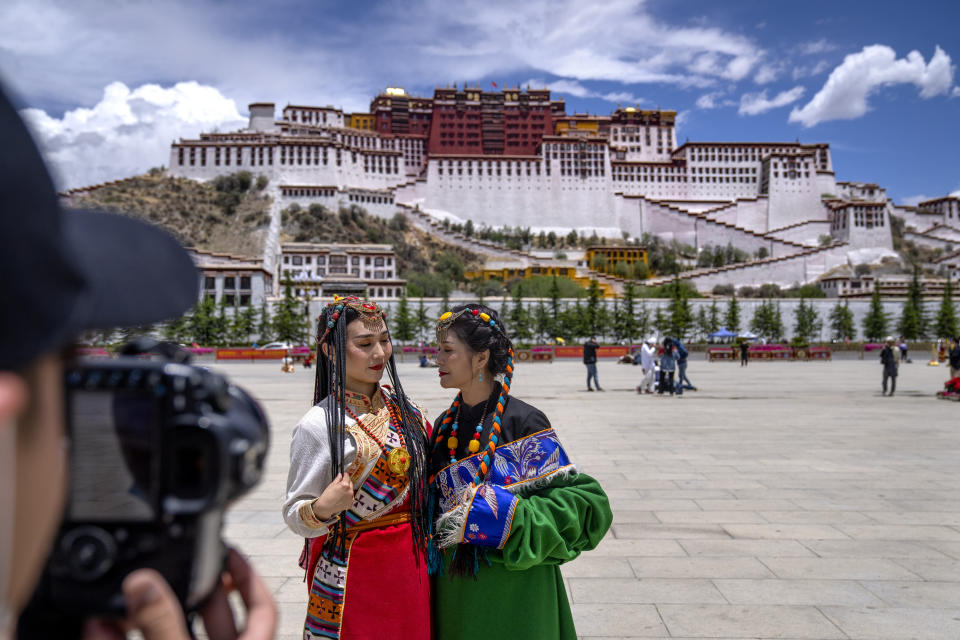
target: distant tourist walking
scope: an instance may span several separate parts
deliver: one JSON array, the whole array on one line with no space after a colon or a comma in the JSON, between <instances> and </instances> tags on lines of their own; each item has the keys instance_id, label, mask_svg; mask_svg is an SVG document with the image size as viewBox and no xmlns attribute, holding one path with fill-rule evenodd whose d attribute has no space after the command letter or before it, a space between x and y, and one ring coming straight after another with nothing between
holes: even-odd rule
<instances>
[{"instance_id":1,"label":"distant tourist walking","mask_svg":"<svg viewBox=\"0 0 960 640\"><path fill-rule=\"evenodd\" d=\"M583 361L587 368L587 383L588 391L594 391L591 381L595 384L598 391L603 391L599 384L597 376L597 354L598 344L595 337L591 336L589 340L584 344L583 351Z\"/></svg>"},{"instance_id":2,"label":"distant tourist walking","mask_svg":"<svg viewBox=\"0 0 960 640\"><path fill-rule=\"evenodd\" d=\"M883 366L883 370L882 387L883 395L887 395L888 378L890 381L890 389L889 396L893 397L896 385L896 380L898 373L898 367L900 359L900 350L896 347L894 338L891 336L886 339L886 345L881 352L880 356L880 360Z\"/></svg>"},{"instance_id":3,"label":"distant tourist walking","mask_svg":"<svg viewBox=\"0 0 960 640\"><path fill-rule=\"evenodd\" d=\"M749 359L749 345L746 340L742 340L739 345L740 355L740 362L741 366L747 366Z\"/></svg>"},{"instance_id":4,"label":"distant tourist walking","mask_svg":"<svg viewBox=\"0 0 960 640\"><path fill-rule=\"evenodd\" d=\"M641 383L637 391L649 394L653 393L655 369L655 358L656 354L655 341L652 337L648 337L641 346L640 357L640 362L644 375Z\"/></svg>"},{"instance_id":5,"label":"distant tourist walking","mask_svg":"<svg viewBox=\"0 0 960 640\"><path fill-rule=\"evenodd\" d=\"M950 379L960 377L960 336L952 338L950 342L951 346L949 354Z\"/></svg>"},{"instance_id":6,"label":"distant tourist walking","mask_svg":"<svg viewBox=\"0 0 960 640\"><path fill-rule=\"evenodd\" d=\"M674 375L677 359L676 350L671 339L667 338L663 342L664 351L660 358L660 374L659 395L668 392L672 395L674 394Z\"/></svg>"},{"instance_id":7,"label":"distant tourist walking","mask_svg":"<svg viewBox=\"0 0 960 640\"><path fill-rule=\"evenodd\" d=\"M678 395L682 395L684 389L696 391L696 387L690 381L686 374L689 353L681 341L673 337L672 342L675 346L677 357L677 376L676 391Z\"/></svg>"},{"instance_id":8,"label":"distant tourist walking","mask_svg":"<svg viewBox=\"0 0 960 640\"><path fill-rule=\"evenodd\" d=\"M900 362L907 363L911 362L908 357L908 345L905 337L901 336L898 347L900 352Z\"/></svg>"}]
</instances>

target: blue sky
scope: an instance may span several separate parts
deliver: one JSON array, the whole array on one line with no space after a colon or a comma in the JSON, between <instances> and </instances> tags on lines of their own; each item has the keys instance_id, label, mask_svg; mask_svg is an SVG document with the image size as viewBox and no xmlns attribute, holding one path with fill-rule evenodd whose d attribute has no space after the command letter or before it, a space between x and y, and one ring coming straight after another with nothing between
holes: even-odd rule
<instances>
[{"instance_id":1,"label":"blue sky","mask_svg":"<svg viewBox=\"0 0 960 640\"><path fill-rule=\"evenodd\" d=\"M431 96L434 86L458 83L547 86L567 100L568 112L610 113L619 103L678 110L678 140L713 141L799 140L831 143L838 179L877 182L899 203L960 191L960 91L955 66L960 54L960 2L705 2L701 0L612 0L600 3L536 0L523 2L412 0L405 2L201 2L197 1L139 2L8 0L0 6L0 76L17 95L63 186L72 187L127 176L167 162L170 140L217 128L223 130L242 126L248 102L330 104L365 111L372 96L390 84Z\"/></svg>"}]
</instances>

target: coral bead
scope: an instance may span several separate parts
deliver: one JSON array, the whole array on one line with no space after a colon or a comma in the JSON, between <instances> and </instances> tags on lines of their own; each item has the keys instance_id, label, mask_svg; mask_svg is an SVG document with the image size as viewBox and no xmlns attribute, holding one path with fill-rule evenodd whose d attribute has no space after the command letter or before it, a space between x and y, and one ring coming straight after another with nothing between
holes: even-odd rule
<instances>
[{"instance_id":1,"label":"coral bead","mask_svg":"<svg viewBox=\"0 0 960 640\"><path fill-rule=\"evenodd\" d=\"M450 449L456 449L458 445L458 438L456 437L450 437L447 442L447 448Z\"/></svg>"},{"instance_id":2,"label":"coral bead","mask_svg":"<svg viewBox=\"0 0 960 640\"><path fill-rule=\"evenodd\" d=\"M472 453L478 452L480 448L480 444L479 440L474 439L469 442L468 446L468 450Z\"/></svg>"}]
</instances>

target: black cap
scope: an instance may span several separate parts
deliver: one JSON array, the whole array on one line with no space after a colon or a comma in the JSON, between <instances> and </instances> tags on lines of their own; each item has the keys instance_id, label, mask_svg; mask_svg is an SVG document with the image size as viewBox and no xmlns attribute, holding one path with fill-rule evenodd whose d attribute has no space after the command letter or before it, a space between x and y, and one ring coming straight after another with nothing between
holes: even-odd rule
<instances>
[{"instance_id":1,"label":"black cap","mask_svg":"<svg viewBox=\"0 0 960 640\"><path fill-rule=\"evenodd\" d=\"M77 210L62 210L55 189L37 148L9 99L0 88L0 370L18 369L48 351L58 349L83 330L140 325L174 318L190 308L197 301L199 276L188 254L171 235L157 228L120 215Z\"/></svg>"}]
</instances>

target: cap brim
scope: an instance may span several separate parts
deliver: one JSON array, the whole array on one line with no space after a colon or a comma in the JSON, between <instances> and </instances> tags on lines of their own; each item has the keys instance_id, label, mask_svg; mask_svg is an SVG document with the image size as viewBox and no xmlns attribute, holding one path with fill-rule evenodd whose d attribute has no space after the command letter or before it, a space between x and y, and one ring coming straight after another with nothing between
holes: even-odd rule
<instances>
[{"instance_id":1,"label":"cap brim","mask_svg":"<svg viewBox=\"0 0 960 640\"><path fill-rule=\"evenodd\" d=\"M90 329L135 326L168 320L179 316L192 307L198 299L199 276L193 261L174 237L161 229L122 215L80 210L65 210L62 215L64 243L73 253L74 261L87 283L70 318L73 334Z\"/></svg>"}]
</instances>

